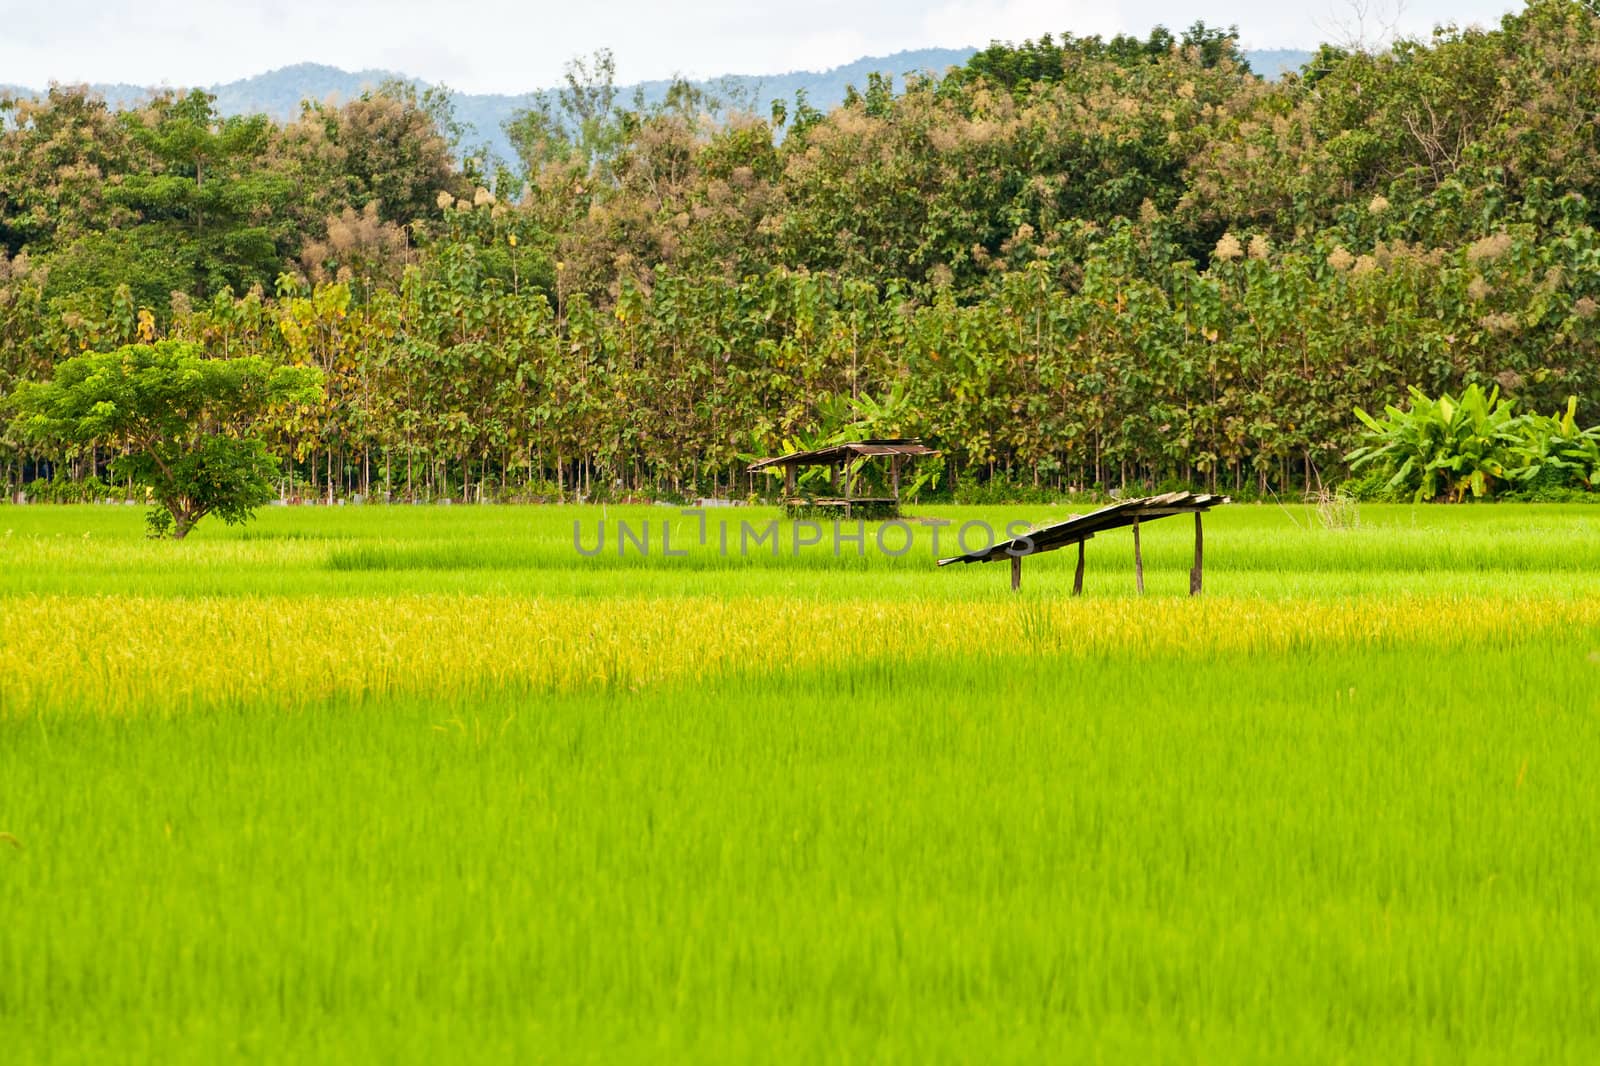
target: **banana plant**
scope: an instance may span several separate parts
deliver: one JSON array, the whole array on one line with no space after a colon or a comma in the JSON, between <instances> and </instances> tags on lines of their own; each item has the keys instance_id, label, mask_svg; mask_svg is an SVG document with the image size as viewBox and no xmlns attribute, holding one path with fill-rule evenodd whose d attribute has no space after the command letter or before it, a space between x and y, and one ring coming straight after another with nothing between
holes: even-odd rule
<instances>
[{"instance_id":1,"label":"banana plant","mask_svg":"<svg viewBox=\"0 0 1600 1066\"><path fill-rule=\"evenodd\" d=\"M1576 421L1577 396L1570 396L1564 414L1548 416L1530 415L1525 418L1522 438L1513 450L1518 465L1511 476L1520 484L1541 484L1588 488L1600 486L1600 426L1580 430Z\"/></svg>"},{"instance_id":2,"label":"banana plant","mask_svg":"<svg viewBox=\"0 0 1600 1066\"><path fill-rule=\"evenodd\" d=\"M1409 387L1412 403L1406 411L1389 404L1381 420L1356 407L1355 412L1367 430L1368 443L1345 456L1354 471L1374 464L1393 471L1388 488L1409 491L1416 502L1444 496L1454 502L1463 499L1468 492L1479 499L1493 494L1496 482L1510 480L1508 472L1524 421L1514 413L1514 401L1500 399L1498 387L1487 393L1474 383L1458 399L1445 394L1434 400L1415 387Z\"/></svg>"}]
</instances>

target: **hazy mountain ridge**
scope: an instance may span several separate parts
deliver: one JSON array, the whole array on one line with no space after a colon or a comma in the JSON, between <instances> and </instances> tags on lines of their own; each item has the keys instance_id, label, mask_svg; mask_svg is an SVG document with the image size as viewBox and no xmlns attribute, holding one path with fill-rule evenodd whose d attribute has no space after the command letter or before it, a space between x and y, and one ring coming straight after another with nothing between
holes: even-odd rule
<instances>
[{"instance_id":1,"label":"hazy mountain ridge","mask_svg":"<svg viewBox=\"0 0 1600 1066\"><path fill-rule=\"evenodd\" d=\"M903 74L941 71L966 62L975 48L930 48L867 57L824 71L796 71L761 75L731 74L692 82L696 86L765 114L774 100L792 101L802 89L813 106L826 111L842 102L848 85L864 86L869 73L891 74L898 83ZM203 87L216 97L219 111L226 115L264 113L282 121L296 116L304 100L349 100L390 80L407 81L420 87L429 83L391 71L372 69L349 71L319 63L300 63L225 83ZM505 160L514 157L501 125L517 110L531 105L540 90L517 94L453 93L457 117L466 130L465 147L486 145ZM1245 52L1257 74L1273 78L1310 60L1311 52L1288 50L1255 50ZM147 98L156 88L122 83L91 84L91 88L115 107L135 106ZM619 87L618 100L629 105L639 92L647 103L662 100L671 81L659 79ZM41 92L36 87L0 86L0 91L23 95Z\"/></svg>"},{"instance_id":2,"label":"hazy mountain ridge","mask_svg":"<svg viewBox=\"0 0 1600 1066\"><path fill-rule=\"evenodd\" d=\"M1246 49L1245 53L1253 72L1270 80L1275 80L1283 74L1297 71L1312 59L1314 53L1306 50L1288 49Z\"/></svg>"}]
</instances>

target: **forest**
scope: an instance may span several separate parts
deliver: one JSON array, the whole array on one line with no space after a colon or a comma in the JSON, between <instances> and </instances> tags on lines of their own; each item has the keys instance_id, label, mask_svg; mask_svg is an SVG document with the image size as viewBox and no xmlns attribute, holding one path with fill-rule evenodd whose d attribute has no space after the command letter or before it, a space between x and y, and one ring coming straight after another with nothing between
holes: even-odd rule
<instances>
[{"instance_id":1,"label":"forest","mask_svg":"<svg viewBox=\"0 0 1600 1066\"><path fill-rule=\"evenodd\" d=\"M85 90L58 86L41 98L0 98L0 402L69 357L143 342L190 341L210 356L320 369L326 395L273 408L267 435L290 497L624 500L769 493L743 469L751 457L849 435L927 437L945 456L927 491L974 501L1144 485L1283 495L1344 482L1363 427L1352 411L1480 386L1535 412L1600 413L1600 19L1579 0L1536 0L1492 29L1448 27L1380 49L1324 45L1301 71L1270 82L1251 72L1232 31L1205 26L1109 39L1055 35L988 48L936 78L870 78L827 114L800 98L761 114L683 83L652 105L620 98L608 52L571 61L565 85L506 124L517 159L496 159L465 145L445 92L394 84L347 102L308 102L294 121L220 117L206 93L168 93L119 112ZM104 493L109 449L29 442L0 436L0 479L35 498L86 499Z\"/></svg>"}]
</instances>

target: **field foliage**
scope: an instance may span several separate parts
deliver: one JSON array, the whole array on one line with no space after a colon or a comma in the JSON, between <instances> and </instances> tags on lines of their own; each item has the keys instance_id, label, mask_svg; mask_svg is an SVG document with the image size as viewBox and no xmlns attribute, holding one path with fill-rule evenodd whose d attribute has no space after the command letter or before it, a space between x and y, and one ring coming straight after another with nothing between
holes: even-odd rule
<instances>
[{"instance_id":1,"label":"field foliage","mask_svg":"<svg viewBox=\"0 0 1600 1066\"><path fill-rule=\"evenodd\" d=\"M697 521L667 508L269 508L249 530L202 526L182 545L144 540L136 507L0 508L0 1035L9 1061L440 1060L662 1061L1593 1061L1600 923L1595 767L1600 758L1600 520L1587 507L1362 507L1355 528L1326 529L1308 508L1226 507L1207 517L1207 594L1187 598L1188 522L1152 522L1144 533L1148 596L1133 596L1131 544L1114 534L1090 542L1087 596L1071 599L1068 553L1027 560L1019 596L1002 566L933 567L929 525L907 556L723 557L696 542ZM572 523L674 522L687 558L575 554ZM1067 508L939 512L955 521L1060 518ZM725 520L767 522L775 513L740 509Z\"/></svg>"}]
</instances>

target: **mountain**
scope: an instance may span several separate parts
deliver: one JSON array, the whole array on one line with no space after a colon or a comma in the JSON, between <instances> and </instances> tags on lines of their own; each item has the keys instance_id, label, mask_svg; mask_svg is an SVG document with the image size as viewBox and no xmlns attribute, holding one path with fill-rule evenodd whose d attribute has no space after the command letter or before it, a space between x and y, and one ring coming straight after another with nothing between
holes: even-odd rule
<instances>
[{"instance_id":1,"label":"mountain","mask_svg":"<svg viewBox=\"0 0 1600 1066\"><path fill-rule=\"evenodd\" d=\"M866 57L828 70L759 75L732 74L693 83L714 96L766 114L774 100L792 101L802 89L813 106L825 111L841 103L848 85L863 87L870 72L894 75L897 85L907 73L940 72L966 62L974 48L908 50L885 56ZM406 80L422 88L426 83L391 71L372 69L351 72L323 64L303 63L208 87L223 114L265 113L281 121L294 117L303 100L349 100L390 80ZM530 106L537 93L518 94L454 94L456 114L466 130L465 144L473 149L484 144L505 160L514 156L501 126L516 110ZM1291 50L1246 51L1253 70L1271 80L1309 60L1312 53ZM149 96L151 88L112 82L89 86L115 107L134 106ZM647 104L661 100L671 82L658 80L619 87L618 99L630 105L638 92ZM0 93L33 94L39 90L0 85Z\"/></svg>"},{"instance_id":2,"label":"mountain","mask_svg":"<svg viewBox=\"0 0 1600 1066\"><path fill-rule=\"evenodd\" d=\"M1272 50L1246 50L1245 54L1254 73L1269 80L1275 80L1283 74L1296 72L1313 58L1313 53L1308 51L1280 49Z\"/></svg>"},{"instance_id":3,"label":"mountain","mask_svg":"<svg viewBox=\"0 0 1600 1066\"><path fill-rule=\"evenodd\" d=\"M868 57L824 71L800 71L763 75L730 74L691 83L727 103L734 103L765 116L775 99L792 103L798 91L804 90L811 105L825 112L843 101L847 85L865 86L869 73L891 74L899 86L904 74L941 73L949 67L963 64L974 52L973 48L908 50L886 56ZM531 105L537 93L513 95L457 93L454 98L457 116L470 131L466 141L470 147L485 143L503 158L514 158L500 125L517 110ZM648 104L661 102L672 82L664 79L618 87L618 100L629 107L638 95Z\"/></svg>"}]
</instances>

